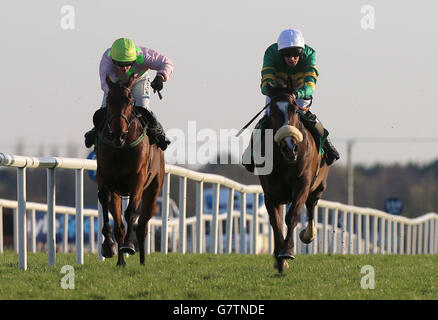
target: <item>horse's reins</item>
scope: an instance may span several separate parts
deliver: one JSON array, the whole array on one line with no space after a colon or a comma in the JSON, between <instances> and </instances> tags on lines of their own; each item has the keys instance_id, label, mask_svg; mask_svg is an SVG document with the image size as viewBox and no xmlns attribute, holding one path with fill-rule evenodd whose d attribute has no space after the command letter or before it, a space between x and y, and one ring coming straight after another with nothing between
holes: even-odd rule
<instances>
[{"instance_id":1,"label":"horse's reins","mask_svg":"<svg viewBox=\"0 0 438 320\"><path fill-rule=\"evenodd\" d=\"M236 137L238 137L253 121L269 106L272 100L273 100L280 96L285 96L292 97L292 95L288 94L280 94L271 98L271 101L263 107L263 109L256 114L235 136Z\"/></svg>"},{"instance_id":2,"label":"horse's reins","mask_svg":"<svg viewBox=\"0 0 438 320\"><path fill-rule=\"evenodd\" d=\"M253 122L267 107L271 104L269 103L267 104L266 104L264 108L259 112L258 112L245 126L234 136L237 137Z\"/></svg>"}]
</instances>

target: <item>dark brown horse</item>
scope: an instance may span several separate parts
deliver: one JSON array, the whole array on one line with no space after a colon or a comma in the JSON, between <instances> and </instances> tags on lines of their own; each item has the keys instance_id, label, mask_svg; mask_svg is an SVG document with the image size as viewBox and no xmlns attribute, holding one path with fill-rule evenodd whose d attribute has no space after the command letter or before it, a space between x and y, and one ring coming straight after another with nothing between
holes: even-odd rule
<instances>
[{"instance_id":1,"label":"dark brown horse","mask_svg":"<svg viewBox=\"0 0 438 320\"><path fill-rule=\"evenodd\" d=\"M314 223L314 210L326 187L326 181L329 169L322 159L314 139L311 134L302 123L298 111L299 109L292 96L293 89L291 85L286 86L277 86L270 90L270 112L269 117L274 139L273 154L271 159L274 168L270 174L258 176L264 191L265 203L270 219L274 234L274 265L280 273L288 264L285 259L294 259L294 251L293 232L299 220L299 214L305 204L308 215L308 225L300 234L301 241L308 244L316 238L316 229ZM286 214L285 220L287 227L287 234L285 239L282 230L282 204L292 204ZM261 143L261 148L263 153L265 143Z\"/></svg>"},{"instance_id":2,"label":"dark brown horse","mask_svg":"<svg viewBox=\"0 0 438 320\"><path fill-rule=\"evenodd\" d=\"M102 247L102 255L107 258L113 257L116 253L116 248L111 236L112 230L109 224L108 209L113 217L115 239L118 245L118 260L117 265L125 265L124 253L135 254L134 235L133 225L136 218L136 211L142 199L142 206L136 233L140 255L140 263L145 265L145 249L144 245L147 232L147 224L155 211L156 201L162 187L165 172L163 152L155 145L150 145L146 131L135 111L131 90L135 78L131 77L127 84L113 83L108 76L106 80L109 87L104 125L99 135L97 151L97 173L98 195L103 211L104 224L102 231L105 238ZM122 219L121 206L121 196L129 196L130 200L125 213L125 219L127 223L126 233Z\"/></svg>"}]
</instances>

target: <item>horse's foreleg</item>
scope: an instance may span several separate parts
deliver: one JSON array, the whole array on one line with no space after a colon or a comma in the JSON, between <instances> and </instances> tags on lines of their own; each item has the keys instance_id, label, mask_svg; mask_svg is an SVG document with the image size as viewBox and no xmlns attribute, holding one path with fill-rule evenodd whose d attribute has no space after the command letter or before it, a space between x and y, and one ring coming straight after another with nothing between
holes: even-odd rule
<instances>
[{"instance_id":1,"label":"horse's foreleg","mask_svg":"<svg viewBox=\"0 0 438 320\"><path fill-rule=\"evenodd\" d=\"M121 215L121 197L117 194L113 192L111 196L110 208L109 208L113 218L114 226L114 235L119 248L118 253L118 260L117 265L122 266L126 265L124 258L124 253L120 251L120 247L124 240L125 232L123 223Z\"/></svg>"},{"instance_id":2,"label":"horse's foreleg","mask_svg":"<svg viewBox=\"0 0 438 320\"><path fill-rule=\"evenodd\" d=\"M100 203L102 207L103 219L103 224L102 233L104 237L104 241L102 244L101 252L103 257L108 258L112 258L116 253L115 245L113 241L111 236L112 230L110 224L109 225L108 205L110 201L110 193L105 187L101 187L98 192L98 198Z\"/></svg>"},{"instance_id":3,"label":"horse's foreleg","mask_svg":"<svg viewBox=\"0 0 438 320\"><path fill-rule=\"evenodd\" d=\"M279 253L279 256L285 259L295 259L294 254L294 250L293 233L299 220L299 213L304 206L303 202L298 201L294 203L289 209L287 213L285 218L286 222L287 230L284 246Z\"/></svg>"},{"instance_id":4,"label":"horse's foreleg","mask_svg":"<svg viewBox=\"0 0 438 320\"><path fill-rule=\"evenodd\" d=\"M294 255L293 249L294 245L293 238L293 233L296 226L299 220L299 214L304 206L308 193L310 183L305 180L297 183L292 199L291 205L287 213L285 218L285 222L287 227L287 232L285 240L285 245L281 251L280 256L289 259L294 259Z\"/></svg>"},{"instance_id":5,"label":"horse's foreleg","mask_svg":"<svg viewBox=\"0 0 438 320\"><path fill-rule=\"evenodd\" d=\"M274 264L274 268L277 268L280 274L286 266L287 269L288 266L287 262L283 260L284 259L278 256L280 251L284 245L284 238L282 230L282 224L281 205L273 202L269 196L265 195L265 205L267 209L269 216L270 223L272 227L274 235L274 250L273 255L275 260Z\"/></svg>"}]
</instances>

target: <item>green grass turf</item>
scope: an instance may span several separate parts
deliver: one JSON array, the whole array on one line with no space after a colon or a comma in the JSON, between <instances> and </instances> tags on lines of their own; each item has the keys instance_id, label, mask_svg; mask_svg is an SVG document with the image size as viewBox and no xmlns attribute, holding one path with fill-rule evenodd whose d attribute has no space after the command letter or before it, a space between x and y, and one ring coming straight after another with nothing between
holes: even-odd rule
<instances>
[{"instance_id":1,"label":"green grass turf","mask_svg":"<svg viewBox=\"0 0 438 320\"><path fill-rule=\"evenodd\" d=\"M8 251L0 255L0 299L153 299L177 300L182 299L217 299L221 300L242 299L258 300L263 299L287 300L306 299L438 299L438 255L297 255L295 260L290 262L290 268L279 274L273 267L273 259L270 255L202 254L152 253L146 257L146 266L140 266L137 254L128 258L126 267L116 267L116 258L99 261L95 255L85 254L84 265L75 264L75 254L64 254L58 253L56 266L48 266L46 253L28 253L28 270L18 270L18 254ZM367 274L361 274L361 268L366 265L373 266L375 273L375 289L361 289L361 279ZM61 288L61 279L66 275L60 272L63 265L73 265L75 280L73 290Z\"/></svg>"}]
</instances>

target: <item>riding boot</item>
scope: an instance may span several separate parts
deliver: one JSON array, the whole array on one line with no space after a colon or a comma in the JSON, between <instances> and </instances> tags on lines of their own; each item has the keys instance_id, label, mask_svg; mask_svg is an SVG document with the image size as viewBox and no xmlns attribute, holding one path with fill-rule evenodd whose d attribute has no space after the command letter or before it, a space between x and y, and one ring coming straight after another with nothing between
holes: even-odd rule
<instances>
[{"instance_id":1,"label":"riding boot","mask_svg":"<svg viewBox=\"0 0 438 320\"><path fill-rule=\"evenodd\" d=\"M326 162L328 166L332 164L332 163L340 158L340 154L339 153L331 142L329 138L327 136L327 138L324 145L324 150L326 151L327 155L327 157Z\"/></svg>"},{"instance_id":2,"label":"riding boot","mask_svg":"<svg viewBox=\"0 0 438 320\"><path fill-rule=\"evenodd\" d=\"M158 147L164 151L171 142L166 136L162 126L158 121L156 117L152 112L147 109L142 107L136 106L136 110L142 115L143 124L147 124L148 128L147 133L150 138L156 141Z\"/></svg>"},{"instance_id":3,"label":"riding boot","mask_svg":"<svg viewBox=\"0 0 438 320\"><path fill-rule=\"evenodd\" d=\"M85 133L84 138L85 136L85 145L88 149L89 148L94 144L96 138L97 132L97 130L94 126L92 129Z\"/></svg>"},{"instance_id":4,"label":"riding boot","mask_svg":"<svg viewBox=\"0 0 438 320\"><path fill-rule=\"evenodd\" d=\"M316 115L308 111L304 114L301 114L300 117L304 125L310 132L314 138L317 143L324 141L323 149L327 155L326 162L329 167L332 163L340 158L340 156L338 152L329 139L328 135L328 131L324 128L321 122L317 119Z\"/></svg>"},{"instance_id":5,"label":"riding boot","mask_svg":"<svg viewBox=\"0 0 438 320\"><path fill-rule=\"evenodd\" d=\"M94 113L93 118L93 122L94 126L90 131L86 132L84 136L85 138L85 145L88 149L89 148L95 143L98 131L102 129L104 121L106 109L104 108L100 108Z\"/></svg>"}]
</instances>

